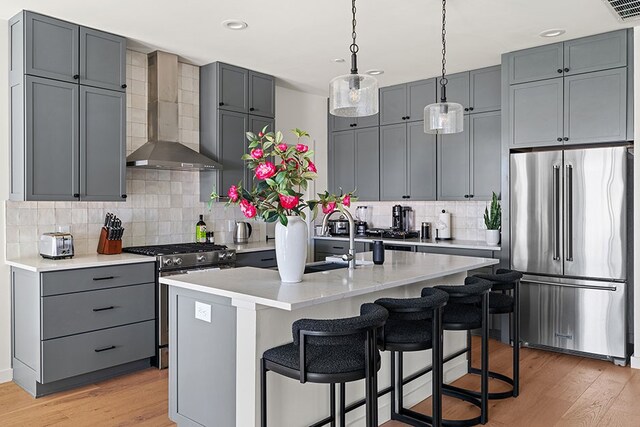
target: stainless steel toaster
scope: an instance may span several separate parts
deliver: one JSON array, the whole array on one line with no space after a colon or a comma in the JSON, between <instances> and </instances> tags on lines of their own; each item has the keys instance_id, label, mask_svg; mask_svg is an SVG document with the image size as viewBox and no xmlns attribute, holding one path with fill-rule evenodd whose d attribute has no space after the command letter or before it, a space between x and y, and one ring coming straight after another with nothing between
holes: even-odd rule
<instances>
[{"instance_id":1,"label":"stainless steel toaster","mask_svg":"<svg viewBox=\"0 0 640 427\"><path fill-rule=\"evenodd\" d=\"M39 247L39 252L42 257L52 259L58 259L71 258L74 254L73 237L70 233L58 232L51 232L49 233L45 233L40 236Z\"/></svg>"}]
</instances>

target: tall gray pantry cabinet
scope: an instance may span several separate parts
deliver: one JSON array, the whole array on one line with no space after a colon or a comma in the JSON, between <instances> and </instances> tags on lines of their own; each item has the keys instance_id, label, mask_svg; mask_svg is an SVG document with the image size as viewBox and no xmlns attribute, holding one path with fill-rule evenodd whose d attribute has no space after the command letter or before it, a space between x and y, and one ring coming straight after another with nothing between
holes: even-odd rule
<instances>
[{"instance_id":1,"label":"tall gray pantry cabinet","mask_svg":"<svg viewBox=\"0 0 640 427\"><path fill-rule=\"evenodd\" d=\"M125 166L126 146L126 40L122 37L23 10L10 20L10 37L11 49L9 78L10 84L11 136L11 199L30 201L120 201L126 198Z\"/></svg>"}]
</instances>

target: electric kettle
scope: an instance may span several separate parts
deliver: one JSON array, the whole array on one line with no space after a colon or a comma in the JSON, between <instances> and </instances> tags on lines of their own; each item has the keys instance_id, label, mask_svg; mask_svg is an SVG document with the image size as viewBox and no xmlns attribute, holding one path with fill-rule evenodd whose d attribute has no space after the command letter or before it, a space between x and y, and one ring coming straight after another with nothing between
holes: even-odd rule
<instances>
[{"instance_id":1,"label":"electric kettle","mask_svg":"<svg viewBox=\"0 0 640 427\"><path fill-rule=\"evenodd\" d=\"M241 221L237 221L235 225L234 239L234 243L241 244L248 243L250 237L252 232L252 226L247 222Z\"/></svg>"}]
</instances>

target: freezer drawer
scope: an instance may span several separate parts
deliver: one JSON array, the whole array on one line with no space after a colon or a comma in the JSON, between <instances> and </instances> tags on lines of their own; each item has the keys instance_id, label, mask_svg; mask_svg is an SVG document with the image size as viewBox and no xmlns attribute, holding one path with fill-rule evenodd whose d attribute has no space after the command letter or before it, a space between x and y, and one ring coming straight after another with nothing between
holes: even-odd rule
<instances>
[{"instance_id":1,"label":"freezer drawer","mask_svg":"<svg viewBox=\"0 0 640 427\"><path fill-rule=\"evenodd\" d=\"M554 278L524 277L521 283L521 336L525 345L550 347L563 351L573 351L614 358L626 359L626 330L625 283L615 283Z\"/></svg>"}]
</instances>

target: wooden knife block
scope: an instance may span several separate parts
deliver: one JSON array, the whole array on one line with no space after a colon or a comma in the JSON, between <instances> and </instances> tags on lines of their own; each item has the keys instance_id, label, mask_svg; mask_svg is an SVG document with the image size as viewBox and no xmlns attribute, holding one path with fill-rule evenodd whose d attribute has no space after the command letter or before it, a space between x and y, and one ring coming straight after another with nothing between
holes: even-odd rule
<instances>
[{"instance_id":1,"label":"wooden knife block","mask_svg":"<svg viewBox=\"0 0 640 427\"><path fill-rule=\"evenodd\" d=\"M107 240L107 230L104 226L101 230L100 235L97 251L100 254L111 255L118 254L122 254L122 240Z\"/></svg>"}]
</instances>

